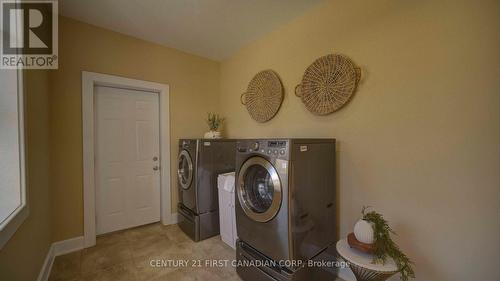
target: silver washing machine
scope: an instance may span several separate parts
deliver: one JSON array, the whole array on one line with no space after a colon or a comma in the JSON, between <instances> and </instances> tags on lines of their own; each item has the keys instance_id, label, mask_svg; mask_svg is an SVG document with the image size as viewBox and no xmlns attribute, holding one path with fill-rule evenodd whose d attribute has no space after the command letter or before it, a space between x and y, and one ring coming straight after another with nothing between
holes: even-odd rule
<instances>
[{"instance_id":1,"label":"silver washing machine","mask_svg":"<svg viewBox=\"0 0 500 281\"><path fill-rule=\"evenodd\" d=\"M241 140L237 142L236 165L236 221L239 240L237 247L237 261L262 260L278 262L279 265L254 267L237 267L237 272L243 280L310 280L311 271L292 261L308 261L322 255L336 240L336 216L335 139L256 139L254 140ZM331 280L332 274L326 274L325 280Z\"/></svg>"},{"instance_id":2,"label":"silver washing machine","mask_svg":"<svg viewBox=\"0 0 500 281\"><path fill-rule=\"evenodd\" d=\"M235 171L235 161L236 141L228 139L179 139L178 172L177 170L179 197L178 211L180 215L179 227L196 242L219 234L218 192L217 185L217 178L218 174Z\"/></svg>"}]
</instances>

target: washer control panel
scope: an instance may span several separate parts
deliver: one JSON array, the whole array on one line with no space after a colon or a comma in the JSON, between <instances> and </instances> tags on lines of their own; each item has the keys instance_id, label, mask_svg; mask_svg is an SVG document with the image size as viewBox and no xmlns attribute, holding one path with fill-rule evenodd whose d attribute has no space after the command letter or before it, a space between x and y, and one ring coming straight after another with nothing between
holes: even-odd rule
<instances>
[{"instance_id":1,"label":"washer control panel","mask_svg":"<svg viewBox=\"0 0 500 281\"><path fill-rule=\"evenodd\" d=\"M260 146L259 142L257 141L255 142L254 142L250 145L250 149L254 151L258 151L258 150Z\"/></svg>"},{"instance_id":2,"label":"washer control panel","mask_svg":"<svg viewBox=\"0 0 500 281\"><path fill-rule=\"evenodd\" d=\"M288 140L245 140L247 141L242 141L238 143L237 149L239 153L257 153L266 155L271 157L280 158L286 158L288 149Z\"/></svg>"},{"instance_id":3,"label":"washer control panel","mask_svg":"<svg viewBox=\"0 0 500 281\"><path fill-rule=\"evenodd\" d=\"M282 156L286 154L287 142L288 141L282 140L271 140L266 142L267 150L266 149L266 154L275 156L282 155Z\"/></svg>"}]
</instances>

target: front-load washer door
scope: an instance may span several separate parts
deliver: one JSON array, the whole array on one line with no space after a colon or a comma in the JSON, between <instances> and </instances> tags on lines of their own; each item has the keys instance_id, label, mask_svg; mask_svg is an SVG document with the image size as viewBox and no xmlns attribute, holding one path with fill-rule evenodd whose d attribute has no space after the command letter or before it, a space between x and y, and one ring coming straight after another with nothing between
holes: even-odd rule
<instances>
[{"instance_id":1,"label":"front-load washer door","mask_svg":"<svg viewBox=\"0 0 500 281\"><path fill-rule=\"evenodd\" d=\"M258 222L266 222L274 218L280 209L282 198L282 191L281 182L277 172L273 165L263 157L255 156L250 158L241 166L238 177L237 192L240 204L245 214L251 219Z\"/></svg>"},{"instance_id":2,"label":"front-load washer door","mask_svg":"<svg viewBox=\"0 0 500 281\"><path fill-rule=\"evenodd\" d=\"M187 190L191 187L193 179L193 163L192 159L187 150L182 150L179 155L178 158L178 172L177 170L179 184L182 189Z\"/></svg>"}]
</instances>

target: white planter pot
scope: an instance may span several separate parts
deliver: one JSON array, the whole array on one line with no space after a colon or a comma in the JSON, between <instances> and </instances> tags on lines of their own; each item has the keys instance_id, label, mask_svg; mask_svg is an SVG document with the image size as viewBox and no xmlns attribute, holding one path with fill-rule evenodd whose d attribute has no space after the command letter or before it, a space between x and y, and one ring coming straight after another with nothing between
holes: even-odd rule
<instances>
[{"instance_id":1,"label":"white planter pot","mask_svg":"<svg viewBox=\"0 0 500 281\"><path fill-rule=\"evenodd\" d=\"M221 138L221 133L217 131L209 131L204 134L204 138L209 139L217 139Z\"/></svg>"},{"instance_id":2,"label":"white planter pot","mask_svg":"<svg viewBox=\"0 0 500 281\"><path fill-rule=\"evenodd\" d=\"M370 244L374 243L374 232L372 223L369 222L361 219L359 220L358 220L354 227L354 234L357 240L363 243Z\"/></svg>"}]
</instances>

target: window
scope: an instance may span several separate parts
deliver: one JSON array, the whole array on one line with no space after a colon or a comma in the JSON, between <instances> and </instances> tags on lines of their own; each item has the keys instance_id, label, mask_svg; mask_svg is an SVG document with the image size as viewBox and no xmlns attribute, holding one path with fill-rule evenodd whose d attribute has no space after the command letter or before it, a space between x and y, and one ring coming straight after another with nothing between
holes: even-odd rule
<instances>
[{"instance_id":1,"label":"window","mask_svg":"<svg viewBox=\"0 0 500 281\"><path fill-rule=\"evenodd\" d=\"M2 248L26 218L28 215L28 211L25 180L24 128L24 99L23 72L19 69L0 69L0 249ZM18 19L11 23L9 34L16 41L21 40L19 27L22 22ZM0 28L1 41L4 37L7 31L3 29L3 23Z\"/></svg>"},{"instance_id":2,"label":"window","mask_svg":"<svg viewBox=\"0 0 500 281\"><path fill-rule=\"evenodd\" d=\"M23 79L22 70L1 69L0 72L0 249L15 232L27 216L28 210L26 202L24 146L24 140Z\"/></svg>"}]
</instances>

